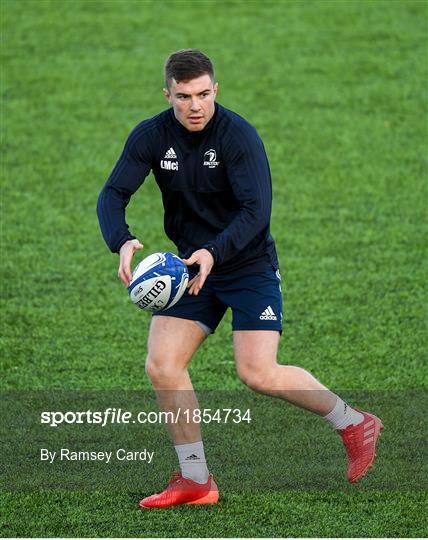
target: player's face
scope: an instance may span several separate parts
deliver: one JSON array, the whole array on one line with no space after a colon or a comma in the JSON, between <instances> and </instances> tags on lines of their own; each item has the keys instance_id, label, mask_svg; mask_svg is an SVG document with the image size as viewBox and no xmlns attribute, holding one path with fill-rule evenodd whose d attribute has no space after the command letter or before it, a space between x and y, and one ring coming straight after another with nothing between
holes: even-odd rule
<instances>
[{"instance_id":1,"label":"player's face","mask_svg":"<svg viewBox=\"0 0 428 540\"><path fill-rule=\"evenodd\" d=\"M213 83L209 75L207 74L191 80L178 83L173 80L169 89L164 89L163 91L166 98L173 108L175 116L180 123L190 131L201 131L207 124L213 116L215 109L214 103L218 88L218 83Z\"/></svg>"}]
</instances>

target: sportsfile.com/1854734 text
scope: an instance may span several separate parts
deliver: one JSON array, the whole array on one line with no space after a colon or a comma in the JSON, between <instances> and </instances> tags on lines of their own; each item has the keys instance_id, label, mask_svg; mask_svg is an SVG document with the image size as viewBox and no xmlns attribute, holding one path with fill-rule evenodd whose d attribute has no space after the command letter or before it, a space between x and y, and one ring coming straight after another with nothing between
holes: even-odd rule
<instances>
[{"instance_id":1,"label":"sportsfile.com/1854734 text","mask_svg":"<svg viewBox=\"0 0 428 540\"><path fill-rule=\"evenodd\" d=\"M41 424L46 424L50 427L57 427L62 424L80 424L97 425L103 427L107 425L132 424L171 424L184 421L186 423L199 423L208 424L213 422L219 424L236 423L234 424L246 423L250 423L252 419L250 409L242 410L238 408L223 408L185 409L179 408L174 411L140 411L134 415L132 412L124 410L120 408L108 408L103 411L94 411L90 410L82 411L42 411L40 417Z\"/></svg>"}]
</instances>

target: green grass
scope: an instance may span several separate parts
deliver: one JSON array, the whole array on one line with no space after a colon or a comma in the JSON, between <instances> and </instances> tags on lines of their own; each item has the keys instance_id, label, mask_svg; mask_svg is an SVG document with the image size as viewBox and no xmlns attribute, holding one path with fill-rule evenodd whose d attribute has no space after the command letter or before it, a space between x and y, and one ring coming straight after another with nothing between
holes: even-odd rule
<instances>
[{"instance_id":1,"label":"green grass","mask_svg":"<svg viewBox=\"0 0 428 540\"><path fill-rule=\"evenodd\" d=\"M270 159L274 194L272 233L276 240L283 275L286 324L280 348L280 362L303 366L334 390L390 391L391 397L427 387L426 356L426 174L427 2L414 0L360 1L191 2L2 0L2 145L2 334L1 377L3 390L150 389L143 367L149 317L133 308L116 276L117 256L109 254L100 236L95 211L96 198L134 124L166 107L162 94L162 64L170 51L195 46L213 57L220 85L219 102L246 117L261 133ZM140 493L42 491L38 493L3 492L2 536L426 536L426 494L403 486L393 490L339 489L335 491L227 492L216 508L177 508L163 512L141 512L135 507ZM196 388L242 389L234 371L229 313L218 331L196 355L190 372ZM128 223L146 247L144 254L174 248L163 234L160 194L151 176L129 205ZM413 403L401 397L407 412Z\"/></svg>"}]
</instances>

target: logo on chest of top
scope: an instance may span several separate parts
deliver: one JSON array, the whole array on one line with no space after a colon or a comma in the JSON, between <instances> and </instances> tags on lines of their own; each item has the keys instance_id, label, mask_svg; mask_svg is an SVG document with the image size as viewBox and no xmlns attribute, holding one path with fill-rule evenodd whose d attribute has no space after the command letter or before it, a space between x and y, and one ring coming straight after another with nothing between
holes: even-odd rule
<instances>
[{"instance_id":1,"label":"logo on chest of top","mask_svg":"<svg viewBox=\"0 0 428 540\"><path fill-rule=\"evenodd\" d=\"M208 166L210 168L214 168L219 165L220 161L217 161L216 151L213 149L209 149L211 150L206 151L204 155L204 159L203 164L204 166Z\"/></svg>"},{"instance_id":2,"label":"logo on chest of top","mask_svg":"<svg viewBox=\"0 0 428 540\"><path fill-rule=\"evenodd\" d=\"M160 167L163 169L168 170L172 170L177 171L178 169L178 161L170 161L177 158L176 152L174 151L173 147L170 147L166 152L163 160L160 161Z\"/></svg>"}]
</instances>

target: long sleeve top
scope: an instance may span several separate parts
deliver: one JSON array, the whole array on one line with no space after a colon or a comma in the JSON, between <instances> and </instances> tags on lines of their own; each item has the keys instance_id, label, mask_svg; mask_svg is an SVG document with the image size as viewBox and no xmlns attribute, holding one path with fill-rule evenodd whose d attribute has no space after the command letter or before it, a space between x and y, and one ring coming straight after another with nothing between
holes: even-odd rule
<instances>
[{"instance_id":1,"label":"long sleeve top","mask_svg":"<svg viewBox=\"0 0 428 540\"><path fill-rule=\"evenodd\" d=\"M172 109L168 109L138 124L129 135L122 153L99 196L97 211L103 237L112 252L119 252L121 245L133 237L125 220L125 209L131 197L143 183L151 170L162 193L165 232L177 247L179 256L186 258L195 250L204 247L209 249L214 257L215 263L211 273L220 274L236 271L243 274L255 272L270 267L279 268L274 241L269 231L272 200L271 175L264 146L254 127L240 116L216 103L214 115L202 131L190 132L176 119Z\"/></svg>"}]
</instances>

